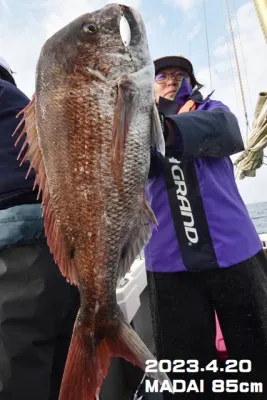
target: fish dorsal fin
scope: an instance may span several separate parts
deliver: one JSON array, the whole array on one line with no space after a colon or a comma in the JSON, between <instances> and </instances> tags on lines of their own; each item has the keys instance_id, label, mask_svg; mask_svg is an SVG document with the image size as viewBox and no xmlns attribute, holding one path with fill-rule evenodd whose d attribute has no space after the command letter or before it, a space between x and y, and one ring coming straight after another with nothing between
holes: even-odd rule
<instances>
[{"instance_id":1,"label":"fish dorsal fin","mask_svg":"<svg viewBox=\"0 0 267 400\"><path fill-rule=\"evenodd\" d=\"M119 264L118 281L124 277L127 272L129 272L132 265L135 260L141 252L144 247L148 242L151 236L150 222L157 226L157 221L152 209L148 203L144 198L143 206L141 211L140 216L135 228L131 233L131 234L123 248Z\"/></svg>"},{"instance_id":2,"label":"fish dorsal fin","mask_svg":"<svg viewBox=\"0 0 267 400\"><path fill-rule=\"evenodd\" d=\"M118 91L114 114L112 134L111 161L111 167L115 183L118 187L122 188L123 172L123 167L125 146L130 124L137 108L139 96L139 92L138 87L134 81L127 77L123 77L119 79L117 91Z\"/></svg>"},{"instance_id":3,"label":"fish dorsal fin","mask_svg":"<svg viewBox=\"0 0 267 400\"><path fill-rule=\"evenodd\" d=\"M69 283L77 284L74 262L72 261L70 256L67 252L67 247L65 244L64 236L56 221L50 197L46 174L38 139L38 135L36 126L35 103L35 95L30 102L18 115L24 115L17 127L13 135L20 133L15 143L15 147L23 139L24 141L17 159L22 159L20 165L29 160L30 164L26 177L27 178L32 168L35 170L35 180L33 190L38 186L39 188L37 198L38 200L42 192L42 204L45 232L49 248L54 257L55 261L58 265L62 274Z\"/></svg>"}]
</instances>

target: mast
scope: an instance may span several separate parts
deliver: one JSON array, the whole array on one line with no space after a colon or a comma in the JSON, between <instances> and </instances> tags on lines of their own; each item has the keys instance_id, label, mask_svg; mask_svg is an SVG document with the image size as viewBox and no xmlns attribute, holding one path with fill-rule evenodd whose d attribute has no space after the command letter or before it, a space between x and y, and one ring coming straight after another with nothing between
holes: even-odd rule
<instances>
[{"instance_id":1,"label":"mast","mask_svg":"<svg viewBox=\"0 0 267 400\"><path fill-rule=\"evenodd\" d=\"M259 19L262 30L265 37L266 43L267 41L267 0L254 0L254 5L256 9L257 14Z\"/></svg>"}]
</instances>

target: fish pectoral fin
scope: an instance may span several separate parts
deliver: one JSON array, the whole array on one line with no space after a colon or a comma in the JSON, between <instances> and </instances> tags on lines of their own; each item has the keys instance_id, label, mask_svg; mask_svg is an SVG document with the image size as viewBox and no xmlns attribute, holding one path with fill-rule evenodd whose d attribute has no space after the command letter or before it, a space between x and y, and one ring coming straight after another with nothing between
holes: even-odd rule
<instances>
[{"instance_id":1,"label":"fish pectoral fin","mask_svg":"<svg viewBox=\"0 0 267 400\"><path fill-rule=\"evenodd\" d=\"M52 205L50 200L50 196L44 164L38 140L38 134L36 125L35 102L36 102L34 94L30 102L18 115L24 115L13 134L13 136L19 133L19 135L15 143L16 147L23 139L24 141L18 156L18 160L22 158L20 165L29 160L30 164L26 177L26 179L33 168L35 172L35 179L33 189L34 191L37 186L39 187L37 197L38 200L42 192L42 204L45 232L49 248L62 273L70 283L77 283L74 264L67 253L67 248L64 244L64 237L57 224Z\"/></svg>"},{"instance_id":2,"label":"fish pectoral fin","mask_svg":"<svg viewBox=\"0 0 267 400\"><path fill-rule=\"evenodd\" d=\"M165 154L165 142L161 126L161 122L160 121L156 104L155 105L154 103L152 112L151 131L151 144L152 148L154 148L164 156Z\"/></svg>"},{"instance_id":3,"label":"fish pectoral fin","mask_svg":"<svg viewBox=\"0 0 267 400\"><path fill-rule=\"evenodd\" d=\"M88 334L88 330L81 322L75 325L66 363L60 391L59 400L76 400L80 399L87 400L95 400L99 394L104 378L107 376L110 363L112 357L121 357L142 369L145 371L147 360L156 360L153 355L142 341L137 334L123 318L119 309L116 312L117 317L114 321L110 320L106 320L106 326L101 326L101 334L99 339L97 335L97 325L95 332ZM153 378L156 379L161 383L165 380L169 380L168 376L163 372L156 372L149 375Z\"/></svg>"},{"instance_id":4,"label":"fish pectoral fin","mask_svg":"<svg viewBox=\"0 0 267 400\"><path fill-rule=\"evenodd\" d=\"M126 76L119 79L117 86L117 97L114 114L112 133L111 162L111 167L116 184L122 181L122 175L124 158L125 146L130 124L137 108L139 97L139 89L135 82L129 77Z\"/></svg>"},{"instance_id":5,"label":"fish pectoral fin","mask_svg":"<svg viewBox=\"0 0 267 400\"><path fill-rule=\"evenodd\" d=\"M149 240L151 236L150 221L157 225L156 218L151 208L148 203L144 199L144 206L141 212L140 217L138 221L134 230L132 231L130 236L127 241L123 247L121 254L121 258L119 263L118 274L118 282L124 277L126 273L130 271L131 266Z\"/></svg>"}]
</instances>

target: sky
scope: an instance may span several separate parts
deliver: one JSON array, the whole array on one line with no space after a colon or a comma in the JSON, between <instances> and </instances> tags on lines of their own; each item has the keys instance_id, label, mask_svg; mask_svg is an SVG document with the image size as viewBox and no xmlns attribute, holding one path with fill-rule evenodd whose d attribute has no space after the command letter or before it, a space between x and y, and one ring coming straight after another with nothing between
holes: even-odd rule
<instances>
[{"instance_id":1,"label":"sky","mask_svg":"<svg viewBox=\"0 0 267 400\"><path fill-rule=\"evenodd\" d=\"M228 0L229 9L242 86L244 93L242 97L230 27L225 0L124 0L111 2L122 3L137 8L143 17L146 27L150 51L152 59L168 55L182 55L190 59L193 64L198 81L204 84L203 95L208 94L211 90L215 90L212 99L224 102L238 118L242 134L245 141L249 131L246 125L244 108L247 112L250 127L252 123L255 106L260 92L267 91L267 47L252 0ZM15 77L18 87L29 97L33 96L35 81L35 69L42 46L51 35L80 15L100 8L111 1L103 0L0 0L0 55L6 59L15 73ZM263 165L257 172L255 177L237 181L238 188L246 204L263 201L267 201L267 166ZM237 156L232 156L233 162Z\"/></svg>"}]
</instances>

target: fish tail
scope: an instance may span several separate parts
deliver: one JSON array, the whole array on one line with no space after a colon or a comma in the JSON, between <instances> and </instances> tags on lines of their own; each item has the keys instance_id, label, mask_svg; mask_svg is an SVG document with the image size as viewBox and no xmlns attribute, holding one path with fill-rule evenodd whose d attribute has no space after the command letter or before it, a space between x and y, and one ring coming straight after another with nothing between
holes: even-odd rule
<instances>
[{"instance_id":1,"label":"fish tail","mask_svg":"<svg viewBox=\"0 0 267 400\"><path fill-rule=\"evenodd\" d=\"M138 367L145 371L147 366L146 361L149 360L156 360L154 356L130 325L125 321L123 317L118 317L119 327L115 337L112 338L109 343L111 349L111 353L113 357L119 357L123 358ZM160 372L156 372L152 373L147 373L147 376L157 380L161 383L165 380L169 380L168 376L164 373Z\"/></svg>"},{"instance_id":2,"label":"fish tail","mask_svg":"<svg viewBox=\"0 0 267 400\"><path fill-rule=\"evenodd\" d=\"M86 332L80 324L79 329L74 329L73 335L66 364L60 392L59 400L95 400L98 398L103 381L107 374L110 365L111 357L120 357L145 370L147 360L154 360L155 358L129 324L120 317L112 326L108 324L105 332L101 329L100 339L97 339L97 333L95 337L85 335L82 331ZM169 380L165 373L156 372L147 375L161 382L164 380Z\"/></svg>"},{"instance_id":3,"label":"fish tail","mask_svg":"<svg viewBox=\"0 0 267 400\"><path fill-rule=\"evenodd\" d=\"M101 376L102 370L101 366L105 364L109 365L109 358L108 354L105 350L105 343L103 342L99 344L98 348L94 346L93 339L82 333L83 327L82 326L74 329L70 345L60 390L59 400L95 400L97 397L102 383L103 377Z\"/></svg>"}]
</instances>

